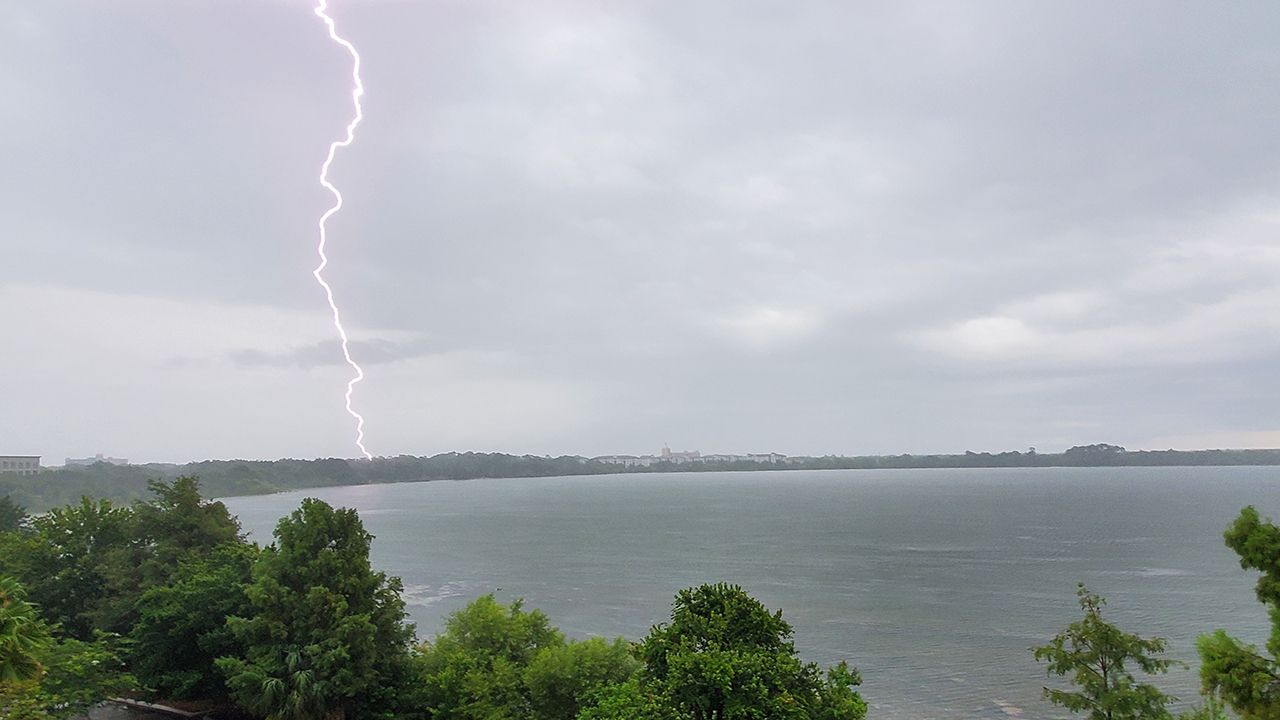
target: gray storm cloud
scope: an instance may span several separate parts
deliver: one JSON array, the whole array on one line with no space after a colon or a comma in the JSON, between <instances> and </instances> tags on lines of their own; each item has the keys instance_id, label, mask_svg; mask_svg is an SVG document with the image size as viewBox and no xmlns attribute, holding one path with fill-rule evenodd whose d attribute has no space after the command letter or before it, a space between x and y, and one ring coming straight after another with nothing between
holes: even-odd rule
<instances>
[{"instance_id":1,"label":"gray storm cloud","mask_svg":"<svg viewBox=\"0 0 1280 720\"><path fill-rule=\"evenodd\" d=\"M331 223L330 277L370 376L356 394L375 454L476 449L587 454L651 450L664 441L708 451L911 452L1060 446L1101 441L1137 446L1280 445L1280 341L1280 54L1273 47L1280 11L1275 4L1059 3L657 3L626 5L373 2L339 3L332 12L364 57L366 124L332 169L348 205ZM0 312L12 340L0 359L15 401L0 411L0 438L54 458L100 451L142 459L354 454L340 398L344 374L314 281L314 222L329 200L315 181L321 159L349 116L348 63L303 2L215 3L122 2L96 6L54 0L0 9L0 147Z\"/></svg>"}]
</instances>

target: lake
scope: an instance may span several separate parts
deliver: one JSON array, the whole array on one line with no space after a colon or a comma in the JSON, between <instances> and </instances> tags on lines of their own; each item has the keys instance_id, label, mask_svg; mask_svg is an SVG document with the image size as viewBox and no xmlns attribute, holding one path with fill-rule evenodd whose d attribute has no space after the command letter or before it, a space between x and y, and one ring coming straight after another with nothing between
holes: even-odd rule
<instances>
[{"instance_id":1,"label":"lake","mask_svg":"<svg viewBox=\"0 0 1280 720\"><path fill-rule=\"evenodd\" d=\"M1080 581L1108 599L1107 616L1125 630L1168 638L1172 656L1192 663L1191 670L1174 670L1157 684L1190 702L1196 700L1195 637L1220 626L1251 642L1264 642L1269 620L1252 592L1256 574L1243 571L1220 536L1244 504L1253 504L1265 515L1280 516L1280 468L1078 468L809 471L650 474L478 480L341 487L225 500L255 541L270 542L273 524L309 496L358 510L374 540L373 564L404 581L409 612L423 638L441 631L445 616L485 592L541 609L567 634L639 637L668 617L672 595L682 587L721 580L741 585L770 608L780 608L793 627L800 656L826 665L844 659L861 669L872 718L1047 718L1064 716L1039 698L1046 677L1029 652L1080 616L1074 590Z\"/></svg>"}]
</instances>

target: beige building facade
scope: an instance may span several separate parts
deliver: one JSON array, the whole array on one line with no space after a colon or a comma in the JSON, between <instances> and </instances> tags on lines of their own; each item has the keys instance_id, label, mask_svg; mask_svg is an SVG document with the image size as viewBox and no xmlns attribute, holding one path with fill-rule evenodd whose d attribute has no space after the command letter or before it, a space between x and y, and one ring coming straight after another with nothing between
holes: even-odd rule
<instances>
[{"instance_id":1,"label":"beige building facade","mask_svg":"<svg viewBox=\"0 0 1280 720\"><path fill-rule=\"evenodd\" d=\"M40 456L0 455L0 474L36 475L40 470Z\"/></svg>"}]
</instances>

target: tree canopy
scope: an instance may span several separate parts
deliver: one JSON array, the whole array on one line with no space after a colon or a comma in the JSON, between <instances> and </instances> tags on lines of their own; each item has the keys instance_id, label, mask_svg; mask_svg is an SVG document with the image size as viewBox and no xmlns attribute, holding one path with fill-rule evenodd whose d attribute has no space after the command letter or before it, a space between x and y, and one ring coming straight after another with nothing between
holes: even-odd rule
<instances>
[{"instance_id":1,"label":"tree canopy","mask_svg":"<svg viewBox=\"0 0 1280 720\"><path fill-rule=\"evenodd\" d=\"M247 590L252 578L251 572L259 551L255 546L245 543L227 543L203 556L190 557L181 563L169 583L148 589L138 600L139 618L131 633L133 641L134 670L141 682L161 697L173 699L223 700L227 696L224 678L215 665L216 659L235 653L239 648L227 623L227 617L241 616L250 612Z\"/></svg>"},{"instance_id":2,"label":"tree canopy","mask_svg":"<svg viewBox=\"0 0 1280 720\"><path fill-rule=\"evenodd\" d=\"M49 632L32 605L26 601L24 589L12 577L0 576L0 683L13 683L37 679L43 670L39 657L49 644Z\"/></svg>"},{"instance_id":3,"label":"tree canopy","mask_svg":"<svg viewBox=\"0 0 1280 720\"><path fill-rule=\"evenodd\" d=\"M231 695L247 710L273 720L341 720L350 712L362 718L393 710L382 705L383 691L407 665L413 630L404 623L404 607L399 580L372 570L368 556L371 539L353 509L335 509L320 500L308 498L288 517L281 520L274 531L276 543L264 549L253 567L251 584L245 589L248 612L227 620L239 650L216 661L226 676Z\"/></svg>"},{"instance_id":4,"label":"tree canopy","mask_svg":"<svg viewBox=\"0 0 1280 720\"><path fill-rule=\"evenodd\" d=\"M1072 623L1046 645L1034 649L1034 658L1045 663L1047 675L1068 676L1076 690L1044 688L1044 695L1052 703L1074 712L1088 713L1089 720L1157 720L1171 717L1167 705L1173 700L1151 684L1138 682L1133 673L1133 668L1152 675L1167 672L1172 662L1159 656L1166 650L1166 642L1160 638L1145 639L1123 631L1103 618L1101 612L1106 600L1079 584L1077 594L1084 618Z\"/></svg>"},{"instance_id":5,"label":"tree canopy","mask_svg":"<svg viewBox=\"0 0 1280 720\"><path fill-rule=\"evenodd\" d=\"M588 697L609 684L623 682L632 676L641 664L630 655L630 647L621 637L611 642L598 638L568 642L540 610L525 611L519 599L508 605L499 604L492 595L484 595L450 616L444 632L422 647L418 683L422 709L431 717L464 720L535 718L542 720L573 720Z\"/></svg>"},{"instance_id":6,"label":"tree canopy","mask_svg":"<svg viewBox=\"0 0 1280 720\"><path fill-rule=\"evenodd\" d=\"M1206 691L1219 693L1231 708L1246 720L1280 720L1280 619L1280 529L1269 520L1263 520L1255 508L1245 507L1224 533L1225 544L1239 555L1241 568L1261 572L1256 585L1256 597L1269 611L1272 627L1264 656L1256 647L1238 640L1221 629L1200 638L1197 647L1201 660L1201 678Z\"/></svg>"},{"instance_id":7,"label":"tree canopy","mask_svg":"<svg viewBox=\"0 0 1280 720\"><path fill-rule=\"evenodd\" d=\"M781 611L771 612L739 586L720 583L684 589L675 595L670 622L654 627L637 650L646 667L643 676L656 696L665 700L678 715L699 720L728 720L805 719L856 720L865 716L866 704L852 688L862 683L859 674L842 662L824 676L816 664L799 661L792 640L792 628L782 617ZM648 705L648 699L641 693L638 697Z\"/></svg>"}]
</instances>

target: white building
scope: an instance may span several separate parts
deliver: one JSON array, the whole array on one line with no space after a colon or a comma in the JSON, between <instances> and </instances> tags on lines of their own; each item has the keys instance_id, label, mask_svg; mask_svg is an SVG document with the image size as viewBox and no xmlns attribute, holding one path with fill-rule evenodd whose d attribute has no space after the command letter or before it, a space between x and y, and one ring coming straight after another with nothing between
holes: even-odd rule
<instances>
[{"instance_id":1,"label":"white building","mask_svg":"<svg viewBox=\"0 0 1280 720\"><path fill-rule=\"evenodd\" d=\"M759 463L781 463L787 461L787 456L779 453L766 453L741 455L735 454L716 454L702 455L699 450L685 451L673 451L664 445L659 456L609 455L592 458L593 461L608 464L622 465L626 467L648 467L660 462L664 462L678 465L709 462L732 462L745 461Z\"/></svg>"},{"instance_id":2,"label":"white building","mask_svg":"<svg viewBox=\"0 0 1280 720\"><path fill-rule=\"evenodd\" d=\"M129 465L128 460L121 458L106 457L102 454L98 454L89 458L66 458L65 462L65 466L70 467L79 467L90 466L99 463L104 463L114 465Z\"/></svg>"},{"instance_id":3,"label":"white building","mask_svg":"<svg viewBox=\"0 0 1280 720\"><path fill-rule=\"evenodd\" d=\"M660 459L664 461L676 464L682 464L692 462L701 462L701 452L696 450L690 451L672 451L669 447L664 446L661 451Z\"/></svg>"},{"instance_id":4,"label":"white building","mask_svg":"<svg viewBox=\"0 0 1280 720\"><path fill-rule=\"evenodd\" d=\"M40 456L0 455L0 474L35 475L40 471Z\"/></svg>"},{"instance_id":5,"label":"white building","mask_svg":"<svg viewBox=\"0 0 1280 720\"><path fill-rule=\"evenodd\" d=\"M652 456L612 455L608 456L601 456L593 458L594 461L606 464L610 464L621 465L625 467L650 467L656 459Z\"/></svg>"},{"instance_id":6,"label":"white building","mask_svg":"<svg viewBox=\"0 0 1280 720\"><path fill-rule=\"evenodd\" d=\"M710 454L708 455L703 455L701 459L705 462L730 462L745 461L749 459L746 455L728 454Z\"/></svg>"}]
</instances>

